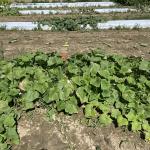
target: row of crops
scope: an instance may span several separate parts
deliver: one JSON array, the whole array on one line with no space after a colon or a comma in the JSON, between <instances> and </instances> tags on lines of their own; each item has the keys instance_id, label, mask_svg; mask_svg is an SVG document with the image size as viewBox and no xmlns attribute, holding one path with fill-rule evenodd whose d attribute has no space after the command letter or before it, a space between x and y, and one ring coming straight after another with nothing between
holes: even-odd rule
<instances>
[{"instance_id":1,"label":"row of crops","mask_svg":"<svg viewBox=\"0 0 150 150\"><path fill-rule=\"evenodd\" d=\"M112 0L115 2L125 5L146 5L150 4L150 1L148 0ZM25 2L27 1L19 0L12 0L14 1L10 0L1 0L0 3L1 4L6 4L14 2ZM77 1L83 2L87 1L92 2L92 1L95 2L100 1L98 0L79 0ZM29 1L34 3L37 2L43 2L43 0L33 0ZM63 0L63 2L77 2L73 0L72 0ZM44 0L44 2L51 2L48 0ZM57 2L59 1L55 1L55 0L52 2Z\"/></svg>"},{"instance_id":2,"label":"row of crops","mask_svg":"<svg viewBox=\"0 0 150 150\"><path fill-rule=\"evenodd\" d=\"M114 55L107 55L101 54L98 50L85 54L76 54L67 59L67 58L56 53L46 54L40 52L27 54L14 59L10 61L4 60L0 60L0 137L0 150L6 150L10 149L12 144L19 144L19 137L16 129L17 122L22 115L23 112L30 111L38 107L46 108L50 117L56 115L60 112L70 115L78 113L79 111L83 111L84 117L88 120L92 120L102 126L106 126L112 124L112 123L119 127L124 126L133 132L137 132L143 136L146 140L150 140L150 61L143 60L142 58L132 57L125 57Z\"/></svg>"},{"instance_id":3,"label":"row of crops","mask_svg":"<svg viewBox=\"0 0 150 150\"><path fill-rule=\"evenodd\" d=\"M91 16L82 17L78 16L79 17L68 17L62 18L58 17L48 20L50 19L46 19L38 22L0 22L0 30L14 30L12 31L21 30L29 30L38 31L36 30L44 31L42 30L51 31L87 31L94 30L96 31L108 29L115 29L119 30L126 29L134 29L136 30L142 28L150 28L150 20L120 20L106 21L103 19L99 17L95 17Z\"/></svg>"},{"instance_id":4,"label":"row of crops","mask_svg":"<svg viewBox=\"0 0 150 150\"><path fill-rule=\"evenodd\" d=\"M131 8L125 7L127 8L121 8L117 3L111 2L81 2L67 3L61 2L63 3L15 3L8 5L4 6L6 5L1 6L0 11L0 16L19 16L23 15L27 16L29 15L33 16L40 15L48 15L45 19L41 19L34 22L30 21L16 22L0 22L0 29L3 30L40 30L63 31L69 31L86 30L90 30L113 29L122 29L126 28L130 29L145 28L150 28L150 19L149 10L142 15L140 19L138 19L138 15L141 13L142 14L144 13L142 11L131 7ZM116 15L114 14L120 13L120 17L121 18L117 17L112 17L112 20L108 19L108 16L103 17L100 15L105 14L106 14L109 13L113 16L112 14ZM124 12L125 13L133 15L130 20L123 20L121 16ZM54 16L56 15L60 15L60 17ZM137 12L137 16L132 14L136 14ZM69 16L70 17L66 17L65 15ZM106 8L103 7L108 7Z\"/></svg>"}]
</instances>

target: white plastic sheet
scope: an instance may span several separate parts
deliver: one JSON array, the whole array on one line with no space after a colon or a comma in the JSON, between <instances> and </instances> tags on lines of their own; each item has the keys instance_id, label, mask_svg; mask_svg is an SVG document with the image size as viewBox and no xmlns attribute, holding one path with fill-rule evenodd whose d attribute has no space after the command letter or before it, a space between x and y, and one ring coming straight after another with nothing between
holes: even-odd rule
<instances>
[{"instance_id":1,"label":"white plastic sheet","mask_svg":"<svg viewBox=\"0 0 150 150\"><path fill-rule=\"evenodd\" d=\"M48 8L53 7L51 8L58 7L95 7L102 6L104 7L115 6L115 3L113 2L76 2L72 3L15 3L10 5L10 8Z\"/></svg>"},{"instance_id":2,"label":"white plastic sheet","mask_svg":"<svg viewBox=\"0 0 150 150\"><path fill-rule=\"evenodd\" d=\"M23 15L27 15L36 14L44 14L42 15L51 14L68 14L73 12L70 10L20 10L19 13Z\"/></svg>"},{"instance_id":3,"label":"white plastic sheet","mask_svg":"<svg viewBox=\"0 0 150 150\"><path fill-rule=\"evenodd\" d=\"M113 21L109 21L104 23L99 23L97 24L97 28L101 30L102 29L114 29L118 27L122 27L131 29L135 27L142 28L150 28L150 20L111 20ZM1 28L5 27L7 31L8 30L14 30L12 29L21 30L32 30L37 29L40 25L41 29L46 30L51 30L51 27L47 25L41 25L43 24L38 25L37 21L36 23L32 22L1 22L0 25ZM88 24L86 29L92 29ZM82 29L82 24L81 27Z\"/></svg>"},{"instance_id":4,"label":"white plastic sheet","mask_svg":"<svg viewBox=\"0 0 150 150\"><path fill-rule=\"evenodd\" d=\"M97 27L99 28L97 29L114 29L118 27L122 27L131 29L135 27L142 28L150 28L150 20L112 20L114 21L110 21L103 23L98 23Z\"/></svg>"},{"instance_id":5,"label":"white plastic sheet","mask_svg":"<svg viewBox=\"0 0 150 150\"><path fill-rule=\"evenodd\" d=\"M79 10L75 9L76 10L71 11L73 10L20 10L19 13L23 15L39 14L46 14L44 15L49 14L67 14L76 12L77 13L81 13ZM99 13L106 13L119 12L117 13L121 12L120 13L131 11L137 11L136 9L122 8L111 8L105 9L105 8L103 9L95 9L94 12Z\"/></svg>"}]
</instances>

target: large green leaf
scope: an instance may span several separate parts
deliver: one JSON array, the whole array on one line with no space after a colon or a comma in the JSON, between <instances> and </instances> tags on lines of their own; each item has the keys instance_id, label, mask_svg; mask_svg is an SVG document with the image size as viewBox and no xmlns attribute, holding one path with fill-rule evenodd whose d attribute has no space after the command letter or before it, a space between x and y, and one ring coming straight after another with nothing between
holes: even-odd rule
<instances>
[{"instance_id":1,"label":"large green leaf","mask_svg":"<svg viewBox=\"0 0 150 150\"><path fill-rule=\"evenodd\" d=\"M101 83L101 78L97 77L96 78L92 78L90 81L90 84L96 87L100 87Z\"/></svg>"},{"instance_id":2,"label":"large green leaf","mask_svg":"<svg viewBox=\"0 0 150 150\"><path fill-rule=\"evenodd\" d=\"M65 110L66 106L66 102L64 101L59 101L56 103L57 109L58 111L62 111Z\"/></svg>"},{"instance_id":3,"label":"large green leaf","mask_svg":"<svg viewBox=\"0 0 150 150\"><path fill-rule=\"evenodd\" d=\"M137 120L137 116L133 110L131 110L126 116L129 122L130 121L136 121Z\"/></svg>"},{"instance_id":4,"label":"large green leaf","mask_svg":"<svg viewBox=\"0 0 150 150\"><path fill-rule=\"evenodd\" d=\"M46 92L43 98L44 102L49 103L53 102L54 101L59 100L58 90L57 87L51 87L53 88L49 88Z\"/></svg>"},{"instance_id":5,"label":"large green leaf","mask_svg":"<svg viewBox=\"0 0 150 150\"><path fill-rule=\"evenodd\" d=\"M150 63L148 61L144 60L143 59L140 63L139 68L141 70L149 72L150 70Z\"/></svg>"},{"instance_id":6,"label":"large green leaf","mask_svg":"<svg viewBox=\"0 0 150 150\"><path fill-rule=\"evenodd\" d=\"M10 114L6 116L4 120L4 122L3 122L5 127L13 127L15 125L16 121L14 119L14 114Z\"/></svg>"},{"instance_id":7,"label":"large green leaf","mask_svg":"<svg viewBox=\"0 0 150 150\"><path fill-rule=\"evenodd\" d=\"M121 66L120 73L124 75L125 75L132 72L131 67L127 65L123 66Z\"/></svg>"},{"instance_id":8,"label":"large green leaf","mask_svg":"<svg viewBox=\"0 0 150 150\"><path fill-rule=\"evenodd\" d=\"M71 78L72 81L79 86L83 85L82 84L82 77L80 76L75 76Z\"/></svg>"},{"instance_id":9,"label":"large green leaf","mask_svg":"<svg viewBox=\"0 0 150 150\"><path fill-rule=\"evenodd\" d=\"M92 116L92 118L97 116L97 112L96 111L93 107L93 105L89 104L88 103L85 107L85 117L87 118L91 118Z\"/></svg>"},{"instance_id":10,"label":"large green leaf","mask_svg":"<svg viewBox=\"0 0 150 150\"><path fill-rule=\"evenodd\" d=\"M38 92L31 89L25 93L22 98L25 102L32 102L39 98L39 93Z\"/></svg>"},{"instance_id":11,"label":"large green leaf","mask_svg":"<svg viewBox=\"0 0 150 150\"><path fill-rule=\"evenodd\" d=\"M92 75L96 75L99 70L100 70L100 65L96 63L91 62L90 70L89 70Z\"/></svg>"},{"instance_id":12,"label":"large green leaf","mask_svg":"<svg viewBox=\"0 0 150 150\"><path fill-rule=\"evenodd\" d=\"M19 144L19 136L16 130L16 127L12 127L14 128L7 128L6 134L7 138L11 141L11 143L15 144Z\"/></svg>"},{"instance_id":13,"label":"large green leaf","mask_svg":"<svg viewBox=\"0 0 150 150\"><path fill-rule=\"evenodd\" d=\"M99 118L99 120L100 124L105 126L111 124L112 122L112 120L109 115L108 115L104 113L105 114L101 114Z\"/></svg>"},{"instance_id":14,"label":"large green leaf","mask_svg":"<svg viewBox=\"0 0 150 150\"><path fill-rule=\"evenodd\" d=\"M9 104L8 106L8 101L2 101L1 99L0 104L0 114L1 114L8 111L9 108L10 110Z\"/></svg>"},{"instance_id":15,"label":"large green leaf","mask_svg":"<svg viewBox=\"0 0 150 150\"><path fill-rule=\"evenodd\" d=\"M75 74L76 75L80 73L80 68L74 64L69 64L67 70L68 68L69 73Z\"/></svg>"},{"instance_id":16,"label":"large green leaf","mask_svg":"<svg viewBox=\"0 0 150 150\"><path fill-rule=\"evenodd\" d=\"M111 85L109 81L105 79L101 79L101 89L104 90L110 90Z\"/></svg>"},{"instance_id":17,"label":"large green leaf","mask_svg":"<svg viewBox=\"0 0 150 150\"><path fill-rule=\"evenodd\" d=\"M80 101L82 104L88 102L88 97L86 92L85 91L84 87L79 87L76 92L76 94L80 100Z\"/></svg>"},{"instance_id":18,"label":"large green leaf","mask_svg":"<svg viewBox=\"0 0 150 150\"><path fill-rule=\"evenodd\" d=\"M35 82L33 86L34 90L35 90L42 94L46 92L45 91L48 89L48 85L49 86L47 82L41 82L43 83L39 82Z\"/></svg>"},{"instance_id":19,"label":"large green leaf","mask_svg":"<svg viewBox=\"0 0 150 150\"><path fill-rule=\"evenodd\" d=\"M115 118L116 120L118 117L119 115L120 117L121 113L119 109L112 109L111 112L111 117Z\"/></svg>"},{"instance_id":20,"label":"large green leaf","mask_svg":"<svg viewBox=\"0 0 150 150\"><path fill-rule=\"evenodd\" d=\"M122 94L123 99L124 99L130 102L131 100L132 102L135 98L135 92L131 90L125 90Z\"/></svg>"},{"instance_id":21,"label":"large green leaf","mask_svg":"<svg viewBox=\"0 0 150 150\"><path fill-rule=\"evenodd\" d=\"M132 124L132 131L137 131L141 130L141 123L137 121L134 121L130 124Z\"/></svg>"},{"instance_id":22,"label":"large green leaf","mask_svg":"<svg viewBox=\"0 0 150 150\"><path fill-rule=\"evenodd\" d=\"M118 127L119 126L127 126L128 124L128 120L121 115L120 114L117 118Z\"/></svg>"},{"instance_id":23,"label":"large green leaf","mask_svg":"<svg viewBox=\"0 0 150 150\"><path fill-rule=\"evenodd\" d=\"M77 106L73 103L69 101L67 101L65 105L65 112L69 114L79 113L78 112Z\"/></svg>"}]
</instances>

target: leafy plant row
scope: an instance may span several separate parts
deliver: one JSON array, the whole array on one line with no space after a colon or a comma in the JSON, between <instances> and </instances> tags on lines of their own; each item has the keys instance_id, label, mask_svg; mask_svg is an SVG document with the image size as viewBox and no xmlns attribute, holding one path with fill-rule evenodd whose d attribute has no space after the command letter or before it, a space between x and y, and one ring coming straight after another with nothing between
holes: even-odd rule
<instances>
[{"instance_id":1,"label":"leafy plant row","mask_svg":"<svg viewBox=\"0 0 150 150\"><path fill-rule=\"evenodd\" d=\"M91 29L97 29L97 23L102 22L105 20L98 16L90 16L92 15L86 16L82 16L74 15L76 16L64 17L55 17L48 19L44 19L46 20L39 21L39 24L48 25L50 27L52 27L52 31L75 31L83 29L83 30L86 29L87 25L91 25L89 26L93 28Z\"/></svg>"},{"instance_id":2,"label":"leafy plant row","mask_svg":"<svg viewBox=\"0 0 150 150\"><path fill-rule=\"evenodd\" d=\"M86 54L78 54L74 55L67 60L61 58L58 53L45 54L40 52L27 54L10 61L1 60L0 63L0 135L0 149L5 150L9 149L12 144L19 144L19 137L16 128L17 121L20 117L22 112L35 109L38 103L41 107L46 106L49 111L49 115L59 112L63 112L70 115L79 112L79 110L83 110L86 119L96 119L100 124L105 126L113 123L119 126L125 126L134 132L138 132L144 135L146 140L150 140L150 61L143 60L142 58L129 57L125 57L114 55L111 56L102 54L98 51L94 51Z\"/></svg>"},{"instance_id":3,"label":"leafy plant row","mask_svg":"<svg viewBox=\"0 0 150 150\"><path fill-rule=\"evenodd\" d=\"M10 8L9 6L3 6L5 7L0 7L0 15L3 16L15 16L18 15L16 16L20 15L18 9L14 8Z\"/></svg>"}]
</instances>

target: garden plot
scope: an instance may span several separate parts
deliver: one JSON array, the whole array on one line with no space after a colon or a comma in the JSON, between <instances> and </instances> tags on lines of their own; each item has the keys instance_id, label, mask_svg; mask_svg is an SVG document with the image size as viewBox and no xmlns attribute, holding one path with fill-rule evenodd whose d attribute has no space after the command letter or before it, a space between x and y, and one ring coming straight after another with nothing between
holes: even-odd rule
<instances>
[{"instance_id":1,"label":"garden plot","mask_svg":"<svg viewBox=\"0 0 150 150\"><path fill-rule=\"evenodd\" d=\"M81 11L80 11L77 9L73 10L19 10L19 14L24 15L40 14L46 15L47 14L64 14L79 13L85 13ZM138 11L136 9L124 8L110 8L106 9L102 8L104 9L94 9L93 12L96 13L110 13L114 12L121 13L132 11L131 12L135 11L134 12Z\"/></svg>"},{"instance_id":2,"label":"garden plot","mask_svg":"<svg viewBox=\"0 0 150 150\"><path fill-rule=\"evenodd\" d=\"M114 20L110 21L102 23L97 23L97 27L95 29L103 30L104 29L108 29L125 28L131 29L136 28L150 28L150 20ZM39 24L38 22L2 22L0 23L0 27L1 29L12 30L39 30L37 29L46 30L50 30L55 26L48 24L41 24L43 23ZM93 29L88 23L85 27L85 25L80 25L81 29L91 30Z\"/></svg>"}]
</instances>

